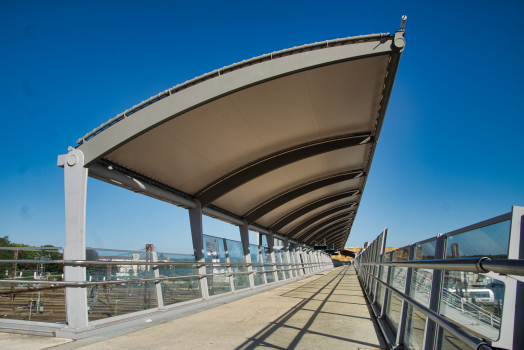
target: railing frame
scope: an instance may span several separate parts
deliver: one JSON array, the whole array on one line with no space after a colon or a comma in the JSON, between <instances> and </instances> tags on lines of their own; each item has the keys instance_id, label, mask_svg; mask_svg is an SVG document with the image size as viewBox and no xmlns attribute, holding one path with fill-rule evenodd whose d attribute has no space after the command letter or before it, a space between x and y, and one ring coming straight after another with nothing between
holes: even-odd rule
<instances>
[{"instance_id":1,"label":"railing frame","mask_svg":"<svg viewBox=\"0 0 524 350\"><path fill-rule=\"evenodd\" d=\"M355 259L355 267L363 288L369 299L374 313L391 349L407 348L404 339L406 331L408 312L407 304L414 305L409 301L403 298L398 330L394 334L385 315L388 308L389 293L392 293L392 270L394 266L402 266L407 268L405 288L400 294L410 297L413 279L413 269L418 268L432 269L433 273L427 310L438 314L441 302L444 271L463 271L479 273L489 278L493 278L504 281L505 285L504 302L500 324L500 338L495 341L486 341L487 345L483 345L486 350L490 346L506 349L524 348L524 332L516 331L524 326L524 313L517 313L516 310L524 310L524 241L524 237L524 207L512 207L512 212L487 220L444 234L438 234L436 238L431 238L399 249L410 248L409 261L393 261L394 252L390 252L389 258L382 262L382 254L376 254L375 246L379 237L359 253ZM508 259L471 258L467 259L446 259L447 238L459 234L501 222L511 219L510 230L510 237ZM431 350L436 349L438 339L443 328L435 319L427 315L422 346L423 350ZM419 260L414 260L414 250L416 245L436 240L434 259L425 261ZM381 307L378 307L377 283L385 285L384 294ZM388 269L388 274L386 282L380 281L384 269Z\"/></svg>"}]
</instances>

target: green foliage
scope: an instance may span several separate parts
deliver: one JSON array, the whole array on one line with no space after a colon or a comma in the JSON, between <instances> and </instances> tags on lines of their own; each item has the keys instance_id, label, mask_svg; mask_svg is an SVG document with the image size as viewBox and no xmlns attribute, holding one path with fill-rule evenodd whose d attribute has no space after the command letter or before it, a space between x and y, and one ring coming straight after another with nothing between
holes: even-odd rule
<instances>
[{"instance_id":1,"label":"green foliage","mask_svg":"<svg viewBox=\"0 0 524 350\"><path fill-rule=\"evenodd\" d=\"M49 247L49 250L19 250L15 249L9 250L0 250L0 260L61 260L63 259L63 255L51 245L47 245L43 247ZM24 277L32 277L35 271L43 267L43 271L42 272L54 275L61 275L63 272L62 264L39 264L35 261L35 263L18 263L16 267L17 273L22 272ZM13 271L13 263L0 263L0 279L11 279ZM14 248L21 247L30 247L29 245L18 243L14 243L10 241L8 236L0 237L0 247L10 247Z\"/></svg>"}]
</instances>

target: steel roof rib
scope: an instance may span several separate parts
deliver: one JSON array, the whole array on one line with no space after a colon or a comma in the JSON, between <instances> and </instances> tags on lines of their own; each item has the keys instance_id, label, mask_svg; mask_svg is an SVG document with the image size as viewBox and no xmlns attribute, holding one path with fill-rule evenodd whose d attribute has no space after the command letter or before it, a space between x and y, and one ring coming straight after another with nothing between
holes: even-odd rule
<instances>
[{"instance_id":1,"label":"steel roof rib","mask_svg":"<svg viewBox=\"0 0 524 350\"><path fill-rule=\"evenodd\" d=\"M269 226L268 228L276 232L290 223L296 220L310 212L316 209L336 201L354 196L360 191L356 189L354 190L346 191L330 195L309 203L294 211L282 217ZM351 202L353 206L357 205L357 202Z\"/></svg>"}]
</instances>

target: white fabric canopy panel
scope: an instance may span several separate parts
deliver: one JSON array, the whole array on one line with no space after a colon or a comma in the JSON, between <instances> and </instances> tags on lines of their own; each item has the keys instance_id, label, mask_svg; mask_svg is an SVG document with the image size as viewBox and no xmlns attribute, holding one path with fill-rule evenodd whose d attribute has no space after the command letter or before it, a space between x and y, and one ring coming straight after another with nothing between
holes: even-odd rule
<instances>
[{"instance_id":1,"label":"white fabric canopy panel","mask_svg":"<svg viewBox=\"0 0 524 350\"><path fill-rule=\"evenodd\" d=\"M329 46L329 42L291 50L291 54L265 55L243 64L213 72L180 87L176 87L128 111L79 140L79 149L85 154L86 164L94 170L92 176L104 180L95 170L102 165L166 188L190 200L199 200L202 204L264 228L277 227L281 236L308 220L324 220L336 214L329 214L341 205L351 203L353 207L340 212L356 212L365 184L391 92L403 45L396 45L399 32L393 36L383 34L341 39ZM324 198L350 190L356 191L331 201Z\"/></svg>"}]
</instances>

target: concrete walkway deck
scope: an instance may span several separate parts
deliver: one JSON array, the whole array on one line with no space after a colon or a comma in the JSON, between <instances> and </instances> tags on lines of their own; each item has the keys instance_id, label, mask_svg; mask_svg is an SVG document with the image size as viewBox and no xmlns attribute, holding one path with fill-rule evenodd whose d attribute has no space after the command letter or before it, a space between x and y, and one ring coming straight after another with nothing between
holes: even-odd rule
<instances>
[{"instance_id":1,"label":"concrete walkway deck","mask_svg":"<svg viewBox=\"0 0 524 350\"><path fill-rule=\"evenodd\" d=\"M138 331L114 337L88 338L53 347L55 349L192 349L260 349L264 348L281 349L316 349L333 348L356 349L387 349L363 294L353 267L341 267L314 276L207 310Z\"/></svg>"}]
</instances>

